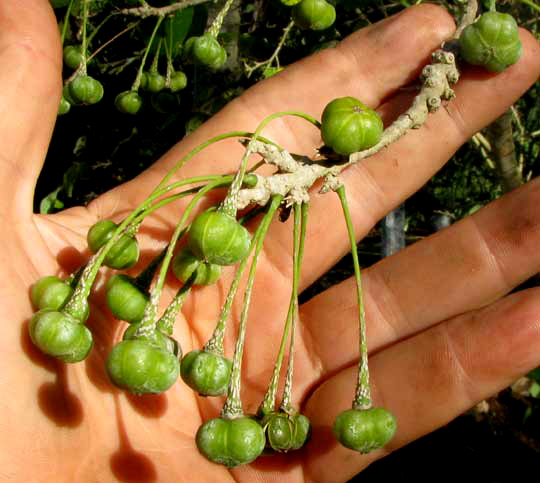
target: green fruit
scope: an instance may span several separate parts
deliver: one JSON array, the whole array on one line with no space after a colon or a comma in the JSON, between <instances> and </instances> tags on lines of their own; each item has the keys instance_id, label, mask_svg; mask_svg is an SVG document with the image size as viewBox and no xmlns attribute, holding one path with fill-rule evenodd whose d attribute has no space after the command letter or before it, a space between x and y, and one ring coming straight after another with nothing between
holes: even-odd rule
<instances>
[{"instance_id":1,"label":"green fruit","mask_svg":"<svg viewBox=\"0 0 540 483\"><path fill-rule=\"evenodd\" d=\"M142 105L142 98L137 92L133 91L125 91L118 94L115 99L115 106L120 112L128 114L136 114L140 109Z\"/></svg>"},{"instance_id":2,"label":"green fruit","mask_svg":"<svg viewBox=\"0 0 540 483\"><path fill-rule=\"evenodd\" d=\"M184 89L187 85L187 77L185 73L180 71L176 71L171 75L170 84L170 88L171 92L176 92Z\"/></svg>"},{"instance_id":3,"label":"green fruit","mask_svg":"<svg viewBox=\"0 0 540 483\"><path fill-rule=\"evenodd\" d=\"M62 115L66 114L70 111L71 107L71 105L67 99L63 96L62 97L60 101L57 115Z\"/></svg>"},{"instance_id":4,"label":"green fruit","mask_svg":"<svg viewBox=\"0 0 540 483\"><path fill-rule=\"evenodd\" d=\"M261 422L261 424L266 434L267 445L275 451L282 452L300 449L306 442L311 432L311 425L308 418L301 414L292 415L282 412L274 412L265 416Z\"/></svg>"},{"instance_id":5,"label":"green fruit","mask_svg":"<svg viewBox=\"0 0 540 483\"><path fill-rule=\"evenodd\" d=\"M82 62L82 45L69 45L64 47L63 52L63 56L64 64L73 69L77 69Z\"/></svg>"},{"instance_id":6,"label":"green fruit","mask_svg":"<svg viewBox=\"0 0 540 483\"><path fill-rule=\"evenodd\" d=\"M259 423L250 417L241 417L234 419L215 418L204 423L196 433L196 443L199 450L205 457L211 461L231 468L243 464L247 464L255 460L263 451L265 444L264 433Z\"/></svg>"},{"instance_id":7,"label":"green fruit","mask_svg":"<svg viewBox=\"0 0 540 483\"><path fill-rule=\"evenodd\" d=\"M185 284L191 277L194 272L196 273L193 285L209 285L218 280L221 274L221 266L214 264L205 263L198 258L188 249L184 247L175 256L172 263L172 270L178 280Z\"/></svg>"},{"instance_id":8,"label":"green fruit","mask_svg":"<svg viewBox=\"0 0 540 483\"><path fill-rule=\"evenodd\" d=\"M109 250L105 258L104 263L108 267L116 269L123 269L131 267L138 261L139 255L139 250L137 242L135 238L126 235L122 235ZM95 253L111 239L118 225L110 220L100 220L91 227L87 234L87 241L90 252Z\"/></svg>"},{"instance_id":9,"label":"green fruit","mask_svg":"<svg viewBox=\"0 0 540 483\"><path fill-rule=\"evenodd\" d=\"M522 47L519 37L517 22L511 15L497 12L487 12L480 16L475 22L464 29L459 40L460 52L465 61L474 65L480 65L493 72L499 72L518 61L521 55Z\"/></svg>"},{"instance_id":10,"label":"green fruit","mask_svg":"<svg viewBox=\"0 0 540 483\"><path fill-rule=\"evenodd\" d=\"M171 387L177 379L179 372L179 361L173 353L156 346L144 339L127 339L114 346L106 361L106 367L110 378L113 383L136 394L151 393L160 393Z\"/></svg>"},{"instance_id":11,"label":"green fruit","mask_svg":"<svg viewBox=\"0 0 540 483\"><path fill-rule=\"evenodd\" d=\"M62 93L63 98L70 104L72 105L76 105L80 103L77 101L71 96L69 88L69 84L65 84L67 85L64 85Z\"/></svg>"},{"instance_id":12,"label":"green fruit","mask_svg":"<svg viewBox=\"0 0 540 483\"><path fill-rule=\"evenodd\" d=\"M383 408L372 408L365 410L360 410L352 409L344 411L338 415L334 423L333 430L335 436L340 443L346 447L362 453L367 453L373 450L381 448L392 439L396 431L397 425L394 416L388 411Z\"/></svg>"},{"instance_id":13,"label":"green fruit","mask_svg":"<svg viewBox=\"0 0 540 483\"><path fill-rule=\"evenodd\" d=\"M186 384L203 396L218 396L226 393L229 383L232 365L231 361L223 356L202 350L195 350L188 353L182 358L181 365L181 377Z\"/></svg>"},{"instance_id":14,"label":"green fruit","mask_svg":"<svg viewBox=\"0 0 540 483\"><path fill-rule=\"evenodd\" d=\"M126 321L130 323L135 323L141 320L150 297L148 292L137 286L135 278L122 274L114 274L107 282L105 288L106 298L107 304L113 314L117 319Z\"/></svg>"},{"instance_id":15,"label":"green fruit","mask_svg":"<svg viewBox=\"0 0 540 483\"><path fill-rule=\"evenodd\" d=\"M192 223L188 235L188 239L187 246L198 258L208 263L220 265L232 265L245 258L249 253L251 241L251 237L247 229L240 224L235 218L221 211L213 211L205 212L196 217Z\"/></svg>"},{"instance_id":16,"label":"green fruit","mask_svg":"<svg viewBox=\"0 0 540 483\"><path fill-rule=\"evenodd\" d=\"M292 7L292 17L295 24L302 29L321 30L328 28L334 23L336 16L335 8L325 0L303 0Z\"/></svg>"},{"instance_id":17,"label":"green fruit","mask_svg":"<svg viewBox=\"0 0 540 483\"><path fill-rule=\"evenodd\" d=\"M158 329L155 329L150 336L141 337L136 334L141 324L139 322L128 326L123 335L123 340L141 339L149 341L152 345L171 353L178 359L182 359L182 350L180 344L172 337L162 332Z\"/></svg>"},{"instance_id":18,"label":"green fruit","mask_svg":"<svg viewBox=\"0 0 540 483\"><path fill-rule=\"evenodd\" d=\"M98 102L102 99L104 93L102 83L91 77L86 75L77 77L68 84L69 93L71 98L75 100L79 104L94 104Z\"/></svg>"},{"instance_id":19,"label":"green fruit","mask_svg":"<svg viewBox=\"0 0 540 483\"><path fill-rule=\"evenodd\" d=\"M29 322L29 334L34 344L44 353L55 357L65 362L71 363L78 362L86 358L92 347L93 343L92 334L85 325L66 313L50 309L43 309L36 313Z\"/></svg>"},{"instance_id":20,"label":"green fruit","mask_svg":"<svg viewBox=\"0 0 540 483\"><path fill-rule=\"evenodd\" d=\"M31 299L33 306L36 310L46 309L59 310L67 301L74 291L69 284L57 276L52 275L40 278L31 288Z\"/></svg>"},{"instance_id":21,"label":"green fruit","mask_svg":"<svg viewBox=\"0 0 540 483\"><path fill-rule=\"evenodd\" d=\"M151 104L154 109L158 112L163 113L169 113L174 112L178 109L180 104L180 100L178 96L170 92L166 91L162 91L152 95L151 100Z\"/></svg>"},{"instance_id":22,"label":"green fruit","mask_svg":"<svg viewBox=\"0 0 540 483\"><path fill-rule=\"evenodd\" d=\"M280 1L283 5L291 7L292 6L296 5L302 1L303 0L280 0Z\"/></svg>"},{"instance_id":23,"label":"green fruit","mask_svg":"<svg viewBox=\"0 0 540 483\"><path fill-rule=\"evenodd\" d=\"M383 122L378 114L353 97L343 97L332 100L325 108L322 115L321 135L325 144L338 154L347 155L370 148L380 141L383 131Z\"/></svg>"},{"instance_id":24,"label":"green fruit","mask_svg":"<svg viewBox=\"0 0 540 483\"><path fill-rule=\"evenodd\" d=\"M207 33L198 37L190 37L186 42L184 48L184 54L188 60L197 65L205 67L212 70L216 70L220 68L225 64L227 56L225 49L220 45L216 38Z\"/></svg>"},{"instance_id":25,"label":"green fruit","mask_svg":"<svg viewBox=\"0 0 540 483\"><path fill-rule=\"evenodd\" d=\"M145 89L150 92L155 93L159 92L164 89L165 85L165 77L157 72L147 72L147 79Z\"/></svg>"}]
</instances>

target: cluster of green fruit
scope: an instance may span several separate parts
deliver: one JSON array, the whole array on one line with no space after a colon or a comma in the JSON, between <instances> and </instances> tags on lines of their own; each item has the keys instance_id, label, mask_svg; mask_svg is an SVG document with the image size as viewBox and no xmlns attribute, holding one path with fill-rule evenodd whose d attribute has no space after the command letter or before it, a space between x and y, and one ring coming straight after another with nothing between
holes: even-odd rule
<instances>
[{"instance_id":1,"label":"cluster of green fruit","mask_svg":"<svg viewBox=\"0 0 540 483\"><path fill-rule=\"evenodd\" d=\"M106 361L107 374L115 385L137 394L162 392L170 388L180 376L187 385L203 396L228 395L221 417L205 422L198 430L196 440L199 451L210 460L230 467L253 462L265 449L284 452L302 448L310 434L310 421L288 403L274 410L276 379L271 382L267 395L256 416L243 415L239 398L239 377L246 320L240 322L237 347L232 361L224 355L222 338L240 276L251 253L253 259L247 285L253 282L257 258L270 222L283 200L282 195L273 195L266 207L266 212L253 237L236 216L236 209L231 205L241 186L257 185L257 176L245 173L248 155L244 156L237 174L233 177L213 176L194 178L166 185L175 170L197 152L210 145L210 141L198 147L172 169L143 203L120 224L107 220L98 221L87 234L88 248L95 254L85 267L66 280L51 275L38 280L31 289L31 299L36 311L28 326L31 341L43 352L71 364L87 358L93 343L92 334L85 324L89 314L88 296L101 264L120 270L132 267L139 259L139 250L135 235L143 219L166 202L193 195L166 249L137 278L115 273L106 283L106 301L114 317L129 323L121 342L113 347ZM396 430L396 420L387 409L372 407L367 368L367 354L356 244L343 187L335 189L340 197L349 233L358 289L361 338L358 386L352 408L338 415L334 424L334 434L344 446L363 453L382 447L392 438ZM238 268L213 336L203 348L183 355L180 345L172 336L174 322L183 301L192 286L212 284L220 277L221 267L238 264ZM312 121L320 130L325 145L338 157L367 149L379 143L383 135L383 124L378 114L355 98L345 97L333 100L324 109L321 123ZM511 17L489 11L463 32L460 43L463 57L497 72L518 60L520 51L517 27ZM187 40L186 52L199 62L213 68L225 58L211 34ZM295 203L295 215L292 298L289 313L294 313L297 305L296 285L301 263L305 219L300 217L305 203ZM103 93L88 75L80 75L68 84L66 93L78 103L93 103ZM183 285L160 319L156 318L157 302L169 265ZM186 221L197 202L212 188L229 186L227 197L220 205L200 214L187 226ZM141 72L139 84L150 90L166 85L155 74ZM135 90L120 94L117 101L127 113L136 104ZM196 182L207 182L202 187L170 195L173 190ZM259 132L273 116L269 116L249 138L257 141ZM284 349L282 343L274 371L278 376ZM295 328L293 315L285 324L284 335ZM186 244L173 255L176 243L185 234ZM158 266L161 271L152 291L150 287ZM249 304L249 295L244 295L245 312ZM301 113L300 117L309 120L310 116ZM290 394L284 393L284 400L289 400ZM225 139L225 134L211 141ZM167 199L155 201L167 194Z\"/></svg>"},{"instance_id":2,"label":"cluster of green fruit","mask_svg":"<svg viewBox=\"0 0 540 483\"><path fill-rule=\"evenodd\" d=\"M166 249L136 277L121 273L113 274L105 284L105 299L113 316L128 323L121 341L112 348L106 360L106 369L112 383L135 394L160 393L170 388L179 377L201 396L219 396L227 394L227 401L233 398L230 394L234 380L235 362L226 357L223 350L224 320L229 316L225 309L212 338L203 347L183 355L180 345L172 336L174 322L183 301L192 286L213 284L220 276L222 267L239 264L237 271L241 272L251 252L255 261L267 228L283 198L278 196L267 208L267 213L253 237L244 225L244 219L237 219L226 201L196 216L187 227L177 229ZM87 357L93 345L92 335L85 323L89 315L88 299L90 288L101 264L119 271L133 267L139 259L139 249L135 234L143 218L153 210L151 203L161 194L172 190L162 182L145 203L119 224L109 220L101 220L94 224L87 233L88 248L94 255L84 267L64 281L56 276L42 277L31 288L31 300L36 312L28 324L31 341L43 352L68 363L80 362ZM245 415L236 409L233 417L219 417L203 423L196 435L197 446L208 459L231 467L251 462L265 450L284 452L300 449L310 437L311 427L308 418L286 403L276 410L273 402L277 381L256 415ZM352 97L333 100L324 111L321 127L322 137L328 146L343 155L372 146L378 142L382 134L382 123L377 113ZM393 416L383 408L368 408L346 411L336 420L335 431L337 438L346 446L364 452L381 447L393 436L396 426ZM158 320L149 308L158 280L150 291L158 266L170 268L182 285L177 296ZM189 193L199 197L212 186L224 186L224 177L206 177L206 180L219 179ZM242 179L242 186L254 186L258 180L254 175L246 174ZM167 256L185 233L185 244L166 262ZM300 261L294 265L296 278L300 269ZM229 193L235 183L229 176ZM176 184L194 183L192 178ZM171 195L170 200L178 199L178 195Z\"/></svg>"}]
</instances>

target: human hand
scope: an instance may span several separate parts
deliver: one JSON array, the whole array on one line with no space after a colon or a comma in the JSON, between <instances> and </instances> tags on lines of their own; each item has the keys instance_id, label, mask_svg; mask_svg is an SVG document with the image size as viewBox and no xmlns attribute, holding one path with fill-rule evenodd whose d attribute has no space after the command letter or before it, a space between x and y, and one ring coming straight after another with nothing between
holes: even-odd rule
<instances>
[{"instance_id":1,"label":"human hand","mask_svg":"<svg viewBox=\"0 0 540 483\"><path fill-rule=\"evenodd\" d=\"M438 427L540 363L539 291L532 289L507 296L508 292L540 269L538 204L540 187L536 180L449 228L363 271L371 374L375 404L391 409L398 421L398 433L386 448L364 456L341 447L330 433L335 416L351 405L358 356L357 315L354 282L350 279L301 306L295 363L294 401L313 422L313 439L301 452L259 458L255 463L230 470L207 461L198 453L193 436L202 422L217 415L223 400L198 398L181 380L163 395L134 397L110 385L103 363L113 344L120 339L124 326L110 318L99 290L93 297L90 321L96 346L83 363L65 365L40 354L29 341L26 324L32 313L27 290L40 275L70 272L87 258L85 238L88 227L101 218L121 219L143 200L175 161L202 141L227 130L252 130L268 113L295 108L319 117L326 102L339 95L352 95L377 108L387 123L407 107L412 95L399 89L416 78L432 51L452 33L453 23L445 11L428 5L412 9L353 35L334 49L329 49L305 60L251 89L174 148L144 174L96 199L91 205L48 216L31 214L33 192L54 124L61 91L61 53L55 19L46 0L10 0L0 3L0 138L3 149L0 210L10 236L1 241L2 299L2 379L0 476L17 481L273 481L344 481L376 459ZM521 32L525 51L519 63L496 77L468 69L456 87L457 98L435 114L421 129L410 133L384 151L348 169L342 177L346 184L357 236L362 237L386 213L424 184L473 133L497 117L540 76L540 49L531 35ZM290 293L291 253L291 224L272 224L259 264L246 343L242 393L245 412L255 412L271 372ZM310 285L349 249L337 196L313 194L300 290ZM219 284L192 292L173 332L185 351L201 347L212 332L232 274L227 270ZM320 141L319 132L294 121L280 120L270 125L264 134L294 152L311 154ZM183 170L182 176L233 171L243 150L233 141L212 145L197 162ZM177 219L177 210L168 207L146 220L139 238L143 252L150 256L162 248ZM165 299L178 289L170 279ZM232 338L228 333L225 350L231 354ZM272 295L272 310L268 309L268 294ZM238 306L232 321L238 323Z\"/></svg>"}]
</instances>

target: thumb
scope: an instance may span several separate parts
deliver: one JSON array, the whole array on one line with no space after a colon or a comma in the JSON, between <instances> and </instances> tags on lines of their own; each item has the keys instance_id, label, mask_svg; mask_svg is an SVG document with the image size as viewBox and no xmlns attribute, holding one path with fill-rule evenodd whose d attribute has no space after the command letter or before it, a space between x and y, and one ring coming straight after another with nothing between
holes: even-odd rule
<instances>
[{"instance_id":1,"label":"thumb","mask_svg":"<svg viewBox=\"0 0 540 483\"><path fill-rule=\"evenodd\" d=\"M55 121L61 92L61 73L62 63L60 42L56 20L48 0L1 0L0 5L0 147L0 215L5 218L30 216L35 185L45 157Z\"/></svg>"}]
</instances>

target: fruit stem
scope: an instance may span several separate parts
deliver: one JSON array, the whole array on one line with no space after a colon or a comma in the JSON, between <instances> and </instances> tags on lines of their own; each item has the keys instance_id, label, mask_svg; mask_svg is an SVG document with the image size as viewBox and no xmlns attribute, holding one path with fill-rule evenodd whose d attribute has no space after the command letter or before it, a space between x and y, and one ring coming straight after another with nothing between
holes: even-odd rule
<instances>
[{"instance_id":1,"label":"fruit stem","mask_svg":"<svg viewBox=\"0 0 540 483\"><path fill-rule=\"evenodd\" d=\"M259 417L263 417L275 410L275 402L279 379L287 341L289 337L289 333L294 325L295 312L297 307L297 294L298 272L299 267L298 263L299 247L299 235L301 222L300 217L299 205L295 203L294 208L293 241L293 270L291 294L288 311L276 360L274 367L272 376L265 395L257 413Z\"/></svg>"},{"instance_id":2,"label":"fruit stem","mask_svg":"<svg viewBox=\"0 0 540 483\"><path fill-rule=\"evenodd\" d=\"M222 9L218 13L211 25L208 29L208 33L217 39L221 29L224 19L228 12L231 6L234 2L234 0L227 0Z\"/></svg>"},{"instance_id":3,"label":"fruit stem","mask_svg":"<svg viewBox=\"0 0 540 483\"><path fill-rule=\"evenodd\" d=\"M87 35L86 35L88 15L88 0L83 0L83 11L82 30L81 53L81 64L79 68L80 75L87 75Z\"/></svg>"},{"instance_id":4,"label":"fruit stem","mask_svg":"<svg viewBox=\"0 0 540 483\"><path fill-rule=\"evenodd\" d=\"M66 312L72 315L80 313L79 309L83 301L87 299L100 267L108 252L117 240L130 229L132 225L136 226L141 223L142 219L157 208L156 207L167 200L172 201L172 196L153 205L149 208L150 203L172 189L180 187L185 185L199 182L210 181L211 183L205 187L196 188L200 194L203 189L206 191L217 186L225 179L228 184L233 176L204 176L191 178L176 182L159 190L154 190L150 196L134 210L120 223L107 243L102 246L95 255L91 257L83 271L72 295L64 308ZM191 191L187 191L178 195L179 197Z\"/></svg>"},{"instance_id":5,"label":"fruit stem","mask_svg":"<svg viewBox=\"0 0 540 483\"><path fill-rule=\"evenodd\" d=\"M87 265L83 265L80 267L74 272L67 277L65 281L69 284L72 289L75 289L81 277L83 272Z\"/></svg>"},{"instance_id":6,"label":"fruit stem","mask_svg":"<svg viewBox=\"0 0 540 483\"><path fill-rule=\"evenodd\" d=\"M160 318L157 322L157 328L162 332L168 335L172 335L174 325L177 316L187 296L190 292L192 285L196 278L196 273L195 271L181 288L177 292L177 293Z\"/></svg>"},{"instance_id":7,"label":"fruit stem","mask_svg":"<svg viewBox=\"0 0 540 483\"><path fill-rule=\"evenodd\" d=\"M372 408L371 392L369 382L368 358L366 334L366 328L365 309L363 301L363 296L361 280L361 275L359 263L354 229L347 200L344 185L340 185L336 190L341 203L351 246L351 251L353 262L357 291L357 300L359 312L359 328L360 336L359 345L360 355L356 388L352 406L353 409L362 410Z\"/></svg>"},{"instance_id":8,"label":"fruit stem","mask_svg":"<svg viewBox=\"0 0 540 483\"><path fill-rule=\"evenodd\" d=\"M282 399L279 410L291 415L297 413L291 404L292 394L292 386L294 367L294 347L296 319L298 306L298 284L303 256L309 206L308 203L303 202L299 207L298 203L294 205L294 228L295 232L294 237L295 241L293 261L294 264L293 277L292 299L294 300L294 306L291 327L291 332L288 363Z\"/></svg>"},{"instance_id":9,"label":"fruit stem","mask_svg":"<svg viewBox=\"0 0 540 483\"><path fill-rule=\"evenodd\" d=\"M233 360L230 379L227 392L227 397L220 416L225 419L232 419L243 416L243 411L240 397L241 381L241 369L246 329L252 290L254 282L258 257L262 248L265 237L271 221L284 196L278 194L273 196L268 210L258 227L252 242L252 249L254 246L254 253L245 289L236 345Z\"/></svg>"},{"instance_id":10,"label":"fruit stem","mask_svg":"<svg viewBox=\"0 0 540 483\"><path fill-rule=\"evenodd\" d=\"M164 43L167 61L165 80L165 87L170 88L171 83L171 79L173 71L173 64L171 52L172 52L172 27L169 31L169 46L166 42ZM170 21L173 22L171 17Z\"/></svg>"},{"instance_id":11,"label":"fruit stem","mask_svg":"<svg viewBox=\"0 0 540 483\"><path fill-rule=\"evenodd\" d=\"M67 8L66 13L64 17L64 23L62 27L61 38L61 43L62 47L64 45L65 37L69 23L69 19L71 12L72 7L74 0L70 0L70 1Z\"/></svg>"},{"instance_id":12,"label":"fruit stem","mask_svg":"<svg viewBox=\"0 0 540 483\"><path fill-rule=\"evenodd\" d=\"M320 122L311 116L307 114L297 111L284 111L272 114L263 119L254 132L245 150L238 170L225 199L220 209L227 214L233 217L236 217L237 207L237 197L242 185L242 181L247 168L248 159L252 153L255 143L259 138L259 136L263 129L273 120L281 117L290 116L295 116L304 119L320 128Z\"/></svg>"},{"instance_id":13,"label":"fruit stem","mask_svg":"<svg viewBox=\"0 0 540 483\"><path fill-rule=\"evenodd\" d=\"M153 73L157 73L158 71L158 65L160 53L163 38L160 38L155 52L154 55L149 71Z\"/></svg>"},{"instance_id":14,"label":"fruit stem","mask_svg":"<svg viewBox=\"0 0 540 483\"><path fill-rule=\"evenodd\" d=\"M156 318L159 302L167 273L173 254L177 242L180 236L183 232L188 218L196 205L206 193L220 184L221 179L209 183L198 192L192 199L184 211L169 242L165 256L161 265L157 281L150 295L150 299L145 309L144 314L136 333L137 336L150 336L156 325Z\"/></svg>"},{"instance_id":15,"label":"fruit stem","mask_svg":"<svg viewBox=\"0 0 540 483\"><path fill-rule=\"evenodd\" d=\"M161 189L178 170L182 168L185 164L197 154L207 147L219 141L235 137L250 138L255 134L248 131L232 131L214 137L202 143L194 148L189 152L174 165L164 177L154 190L152 194L156 191ZM263 137L259 137L259 140L268 144L271 144L281 149L277 144Z\"/></svg>"},{"instance_id":16,"label":"fruit stem","mask_svg":"<svg viewBox=\"0 0 540 483\"><path fill-rule=\"evenodd\" d=\"M159 15L155 25L155 26L148 43L145 50L134 82L131 89L132 91L137 92L139 88L144 67L146 60L152 44L154 40L155 36L164 17Z\"/></svg>"}]
</instances>

